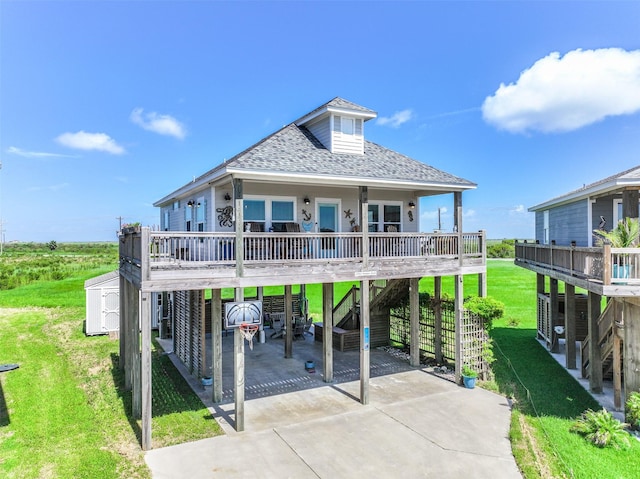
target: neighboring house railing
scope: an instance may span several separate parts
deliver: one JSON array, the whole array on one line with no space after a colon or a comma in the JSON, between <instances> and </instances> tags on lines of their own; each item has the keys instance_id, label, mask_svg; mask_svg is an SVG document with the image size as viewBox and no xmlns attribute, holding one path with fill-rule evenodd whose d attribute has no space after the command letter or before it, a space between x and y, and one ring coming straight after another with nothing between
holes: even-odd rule
<instances>
[{"instance_id":1,"label":"neighboring house railing","mask_svg":"<svg viewBox=\"0 0 640 479\"><path fill-rule=\"evenodd\" d=\"M363 233L252 233L248 232L243 234L243 262L249 264L258 262L263 263L319 262L328 260L343 261L362 260L362 255ZM460 234L394 233L368 233L368 253L370 259L392 259L439 256L459 257L459 241L462 240L462 257L484 258L484 232ZM183 232L159 232L153 231L149 233L150 268L162 263L191 262L204 262L223 265L235 262L237 257L235 233Z\"/></svg>"},{"instance_id":2,"label":"neighboring house railing","mask_svg":"<svg viewBox=\"0 0 640 479\"><path fill-rule=\"evenodd\" d=\"M630 284L640 284L640 248L611 248L609 244L601 247L579 247L571 246L543 245L535 243L523 243L517 242L515 246L515 255L516 261L553 270L571 276L587 280L595 280L607 285L619 283Z\"/></svg>"}]
</instances>

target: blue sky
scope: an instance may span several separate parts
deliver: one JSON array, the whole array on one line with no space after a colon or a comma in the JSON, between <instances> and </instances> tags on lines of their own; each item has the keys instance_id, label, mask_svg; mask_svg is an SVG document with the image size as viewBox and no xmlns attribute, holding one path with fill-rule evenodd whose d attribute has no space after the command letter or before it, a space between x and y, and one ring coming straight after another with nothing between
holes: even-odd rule
<instances>
[{"instance_id":1,"label":"blue sky","mask_svg":"<svg viewBox=\"0 0 640 479\"><path fill-rule=\"evenodd\" d=\"M160 212L151 203L305 113L338 96L377 111L379 118L366 123L365 135L370 140L479 184L477 190L463 194L464 231L487 230L488 238L533 238L533 216L526 208L640 163L640 2L337 2L1 1L0 5L0 212L6 241L114 241L119 221L158 225ZM424 232L437 228L437 208L442 207L443 228L451 228L452 199L448 197L422 201L421 227Z\"/></svg>"}]
</instances>

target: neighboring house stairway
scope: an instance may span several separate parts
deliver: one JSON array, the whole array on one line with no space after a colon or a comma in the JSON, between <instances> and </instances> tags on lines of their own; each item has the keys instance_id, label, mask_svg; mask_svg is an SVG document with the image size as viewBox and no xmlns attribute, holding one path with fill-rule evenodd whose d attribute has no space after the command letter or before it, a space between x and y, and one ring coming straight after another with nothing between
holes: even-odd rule
<instances>
[{"instance_id":1,"label":"neighboring house stairway","mask_svg":"<svg viewBox=\"0 0 640 479\"><path fill-rule=\"evenodd\" d=\"M371 283L370 290L370 347L376 347L388 345L389 341L389 315L390 307L407 297L409 292L409 279L397 279L386 281L376 281ZM361 292L359 287L354 285L337 304L333 310L333 346L340 351L357 350L360 346L360 310ZM321 323L314 323L316 341L322 341L323 329Z\"/></svg>"},{"instance_id":2,"label":"neighboring house stairway","mask_svg":"<svg viewBox=\"0 0 640 479\"><path fill-rule=\"evenodd\" d=\"M610 300L598 319L598 342L602 364L603 379L613 379L615 369L620 370L620 365L622 361L622 351L624 331L622 320L622 308L618 301ZM582 365L582 377L587 378L590 376L590 365L589 350L591 338L588 335L582 343L581 353ZM619 347L619 351L620 364L614 365L614 349Z\"/></svg>"}]
</instances>

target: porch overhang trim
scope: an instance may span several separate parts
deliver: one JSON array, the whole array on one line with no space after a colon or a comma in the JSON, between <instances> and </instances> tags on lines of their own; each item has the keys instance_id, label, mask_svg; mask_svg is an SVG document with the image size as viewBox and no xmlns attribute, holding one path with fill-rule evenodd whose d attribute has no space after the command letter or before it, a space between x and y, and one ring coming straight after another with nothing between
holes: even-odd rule
<instances>
[{"instance_id":1,"label":"porch overhang trim","mask_svg":"<svg viewBox=\"0 0 640 479\"><path fill-rule=\"evenodd\" d=\"M299 184L327 185L328 186L346 186L355 187L359 186L382 187L387 189L414 190L434 190L448 192L469 190L477 188L476 184L470 183L462 184L456 183L417 181L392 179L381 179L361 177L350 177L326 175L316 175L300 174L285 172L273 172L229 169L228 172L234 175L234 177L246 180L280 182L295 182Z\"/></svg>"}]
</instances>

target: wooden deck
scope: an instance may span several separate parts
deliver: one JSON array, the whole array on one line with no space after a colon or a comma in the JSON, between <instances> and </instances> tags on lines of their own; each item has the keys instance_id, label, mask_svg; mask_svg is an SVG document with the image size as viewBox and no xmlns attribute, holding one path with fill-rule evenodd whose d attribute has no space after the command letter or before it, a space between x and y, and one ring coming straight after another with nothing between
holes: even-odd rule
<instances>
[{"instance_id":1,"label":"wooden deck","mask_svg":"<svg viewBox=\"0 0 640 479\"><path fill-rule=\"evenodd\" d=\"M582 288L601 295L613 297L640 296L640 248L612 248L607 245L600 247L583 247L548 245L542 245L534 243L519 243L515 244L515 264L522 267Z\"/></svg>"},{"instance_id":2,"label":"wooden deck","mask_svg":"<svg viewBox=\"0 0 640 479\"><path fill-rule=\"evenodd\" d=\"M147 292L157 291L260 286L347 281L472 274L486 273L486 247L484 232L441 234L415 233L244 233L238 237L233 233L158 232L142 228L135 231L126 231L120 238L120 270L125 277Z\"/></svg>"}]
</instances>

